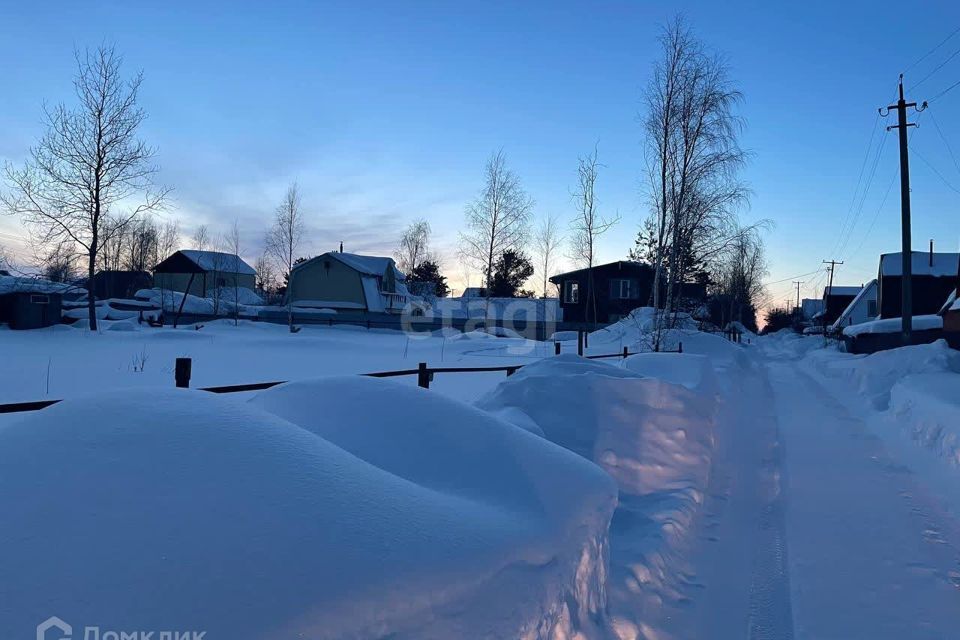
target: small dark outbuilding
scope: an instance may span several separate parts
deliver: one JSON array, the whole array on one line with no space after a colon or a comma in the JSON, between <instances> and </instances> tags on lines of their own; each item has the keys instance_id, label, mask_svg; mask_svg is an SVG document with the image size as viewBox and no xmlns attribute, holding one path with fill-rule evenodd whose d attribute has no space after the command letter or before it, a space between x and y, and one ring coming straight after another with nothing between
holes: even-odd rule
<instances>
[{"instance_id":1,"label":"small dark outbuilding","mask_svg":"<svg viewBox=\"0 0 960 640\"><path fill-rule=\"evenodd\" d=\"M937 314L947 297L957 288L960 269L960 253L935 253L931 251L913 251L911 264L912 268L912 316ZM881 319L901 317L903 266L902 252L881 254L878 279L878 306Z\"/></svg>"},{"instance_id":2,"label":"small dark outbuilding","mask_svg":"<svg viewBox=\"0 0 960 640\"><path fill-rule=\"evenodd\" d=\"M94 294L96 298L101 299L117 298L124 299L132 299L138 290L153 288L153 276L147 271L125 271L105 270L94 274Z\"/></svg>"},{"instance_id":3,"label":"small dark outbuilding","mask_svg":"<svg viewBox=\"0 0 960 640\"><path fill-rule=\"evenodd\" d=\"M0 294L0 322L8 324L11 329L19 330L43 328L61 323L61 306L62 298L61 293L21 291L13 291Z\"/></svg>"}]
</instances>

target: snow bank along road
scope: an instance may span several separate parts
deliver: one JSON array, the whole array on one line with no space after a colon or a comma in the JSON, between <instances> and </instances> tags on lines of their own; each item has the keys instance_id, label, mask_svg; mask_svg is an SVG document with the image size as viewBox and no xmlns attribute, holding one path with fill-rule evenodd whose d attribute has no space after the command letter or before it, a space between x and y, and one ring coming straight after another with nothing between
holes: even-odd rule
<instances>
[{"instance_id":1,"label":"snow bank along road","mask_svg":"<svg viewBox=\"0 0 960 640\"><path fill-rule=\"evenodd\" d=\"M45 368L66 402L0 425L0 638L34 638L36 625L55 615L81 631L206 631L206 638L479 638L659 640L686 638L815 639L952 638L960 631L960 432L960 356L939 343L862 357L825 349L821 339L776 334L743 346L683 328L666 337L684 342L684 354L642 354L615 363L513 352L520 344L481 337L407 344L400 335L322 331L293 338L258 327L213 327L201 331L99 336L65 332L33 333L9 350L31 376L10 382L16 396L46 384ZM301 380L252 396L227 398L170 388L169 372L147 363L145 376L122 364L140 352L166 360L186 350L215 366L203 371L204 383L247 382L262 367ZM527 361L512 378L462 376L428 390L393 381L329 375L337 370L392 365L409 357L443 361ZM591 347L603 353L644 344L648 319L641 313L591 336ZM55 363L28 358L46 344ZM104 383L122 390L89 393Z\"/></svg>"}]
</instances>

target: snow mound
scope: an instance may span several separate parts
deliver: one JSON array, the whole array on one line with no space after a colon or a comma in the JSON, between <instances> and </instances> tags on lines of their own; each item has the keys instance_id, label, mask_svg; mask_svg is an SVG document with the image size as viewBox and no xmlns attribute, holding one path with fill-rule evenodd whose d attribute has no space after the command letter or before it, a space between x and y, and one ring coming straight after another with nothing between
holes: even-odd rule
<instances>
[{"instance_id":1,"label":"snow mound","mask_svg":"<svg viewBox=\"0 0 960 640\"><path fill-rule=\"evenodd\" d=\"M659 601L674 592L670 582L679 572L680 547L688 535L705 496L713 455L717 396L704 390L711 373L703 371L707 358L674 354L651 354L651 358L665 358L654 365L647 358L635 356L632 367L690 382L698 373L702 379L696 390L655 377L645 377L631 370L566 354L527 365L477 402L478 407L495 412L510 410L537 425L547 438L597 463L618 482L620 501L611 524L611 578L608 585L612 637L640 637L621 634L621 630L645 628L645 621L636 619L638 600ZM673 373L671 364L682 371Z\"/></svg>"},{"instance_id":2,"label":"snow mound","mask_svg":"<svg viewBox=\"0 0 960 640\"><path fill-rule=\"evenodd\" d=\"M628 357L623 364L626 369L644 376L655 378L674 384L680 385L694 391L709 395L717 393L718 388L715 372L711 361L706 355L687 353L643 353Z\"/></svg>"},{"instance_id":3,"label":"snow mound","mask_svg":"<svg viewBox=\"0 0 960 640\"><path fill-rule=\"evenodd\" d=\"M204 629L210 637L392 637L543 637L591 624L604 610L606 529L616 498L612 482L596 467L547 442L470 407L418 389L375 379L353 377L283 386L247 404L197 391L166 389L128 390L68 400L0 429L0 556L1 637L26 637L52 612L74 624L108 624L114 629ZM259 407L276 408L302 421L313 433Z\"/></svg>"},{"instance_id":4,"label":"snow mound","mask_svg":"<svg viewBox=\"0 0 960 640\"><path fill-rule=\"evenodd\" d=\"M704 487L713 443L712 417L716 400L712 392L698 393L683 386L604 363L583 359L571 354L541 360L524 367L476 403L485 410L500 410L509 406L521 411L543 430L546 438L598 463L617 481L622 491L643 495L657 491L691 486ZM674 354L651 354L668 357Z\"/></svg>"},{"instance_id":5,"label":"snow mound","mask_svg":"<svg viewBox=\"0 0 960 640\"><path fill-rule=\"evenodd\" d=\"M953 372L921 373L907 376L892 387L890 394L890 411L897 423L907 428L915 440L955 465L960 465L960 376Z\"/></svg>"},{"instance_id":6,"label":"snow mound","mask_svg":"<svg viewBox=\"0 0 960 640\"><path fill-rule=\"evenodd\" d=\"M884 410L889 407L891 389L902 379L911 374L935 374L960 373L960 352L951 349L943 339L930 344L902 347L862 356L837 357L837 353L824 350L814 351L808 357L808 361L827 375L849 379L853 381L858 392L866 396L875 409Z\"/></svg>"}]
</instances>

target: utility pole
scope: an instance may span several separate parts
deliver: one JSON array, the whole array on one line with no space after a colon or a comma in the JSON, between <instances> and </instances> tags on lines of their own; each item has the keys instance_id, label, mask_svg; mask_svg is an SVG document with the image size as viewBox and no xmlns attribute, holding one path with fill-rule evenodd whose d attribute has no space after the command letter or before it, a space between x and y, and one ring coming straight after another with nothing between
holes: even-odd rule
<instances>
[{"instance_id":1,"label":"utility pole","mask_svg":"<svg viewBox=\"0 0 960 640\"><path fill-rule=\"evenodd\" d=\"M845 263L843 261L839 261L833 260L827 261L825 260L821 263L829 265L828 269L830 274L829 276L829 280L827 289L827 293L832 293L832 288L834 276L835 268L838 265L842 265Z\"/></svg>"},{"instance_id":2,"label":"utility pole","mask_svg":"<svg viewBox=\"0 0 960 640\"><path fill-rule=\"evenodd\" d=\"M907 107L917 108L917 102L906 102L904 98L903 85L903 73L899 76L899 98L896 104L878 110L884 118L891 110L896 109L898 116L898 125L887 126L887 131L897 128L899 136L901 197L901 265L901 319L902 323L901 342L904 347L911 343L912 323L912 254L908 143L907 128L917 124L907 122ZM927 104L925 101L917 111L919 112L926 108Z\"/></svg>"},{"instance_id":3,"label":"utility pole","mask_svg":"<svg viewBox=\"0 0 960 640\"><path fill-rule=\"evenodd\" d=\"M800 304L800 286L805 281L792 281L797 287L797 294L796 301L795 313L799 314Z\"/></svg>"}]
</instances>

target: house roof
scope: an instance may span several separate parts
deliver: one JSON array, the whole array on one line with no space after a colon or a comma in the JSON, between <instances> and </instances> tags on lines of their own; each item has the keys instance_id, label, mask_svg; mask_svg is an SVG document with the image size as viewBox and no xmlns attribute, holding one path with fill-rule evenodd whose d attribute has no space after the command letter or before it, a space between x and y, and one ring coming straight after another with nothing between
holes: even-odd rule
<instances>
[{"instance_id":1,"label":"house roof","mask_svg":"<svg viewBox=\"0 0 960 640\"><path fill-rule=\"evenodd\" d=\"M622 260L609 263L595 265L591 268L595 271L601 270L613 267L620 269L648 269L652 271L653 267L645 263L627 260ZM562 278L587 272L589 268L583 268L554 275L549 278L550 282L556 284Z\"/></svg>"},{"instance_id":2,"label":"house roof","mask_svg":"<svg viewBox=\"0 0 960 640\"><path fill-rule=\"evenodd\" d=\"M204 271L217 271L227 273L237 273L249 275L255 275L256 271L236 254L225 253L221 252L193 250L188 249L178 251L184 256L199 267Z\"/></svg>"},{"instance_id":3,"label":"house roof","mask_svg":"<svg viewBox=\"0 0 960 640\"><path fill-rule=\"evenodd\" d=\"M931 253L927 251L913 251L911 257L912 275L925 275L939 277L957 277L960 270L960 253ZM902 252L884 254L880 255L880 275L897 276L902 275L902 269L903 261Z\"/></svg>"},{"instance_id":4,"label":"house roof","mask_svg":"<svg viewBox=\"0 0 960 640\"><path fill-rule=\"evenodd\" d=\"M324 257L336 259L352 269L364 275L383 276L388 267L392 267L398 280L402 281L406 279L405 275L397 269L394 260L388 257L370 256L332 251L296 265L293 269L298 269L304 265Z\"/></svg>"},{"instance_id":5,"label":"house roof","mask_svg":"<svg viewBox=\"0 0 960 640\"><path fill-rule=\"evenodd\" d=\"M70 284L54 282L40 278L36 278L17 276L4 276L0 275L0 295L15 293L64 293L81 290L80 288Z\"/></svg>"},{"instance_id":6,"label":"house roof","mask_svg":"<svg viewBox=\"0 0 960 640\"><path fill-rule=\"evenodd\" d=\"M832 330L838 330L852 313L858 304L864 299L868 297L871 291L875 291L877 286L877 281L875 278L864 286L831 326Z\"/></svg>"},{"instance_id":7,"label":"house roof","mask_svg":"<svg viewBox=\"0 0 960 640\"><path fill-rule=\"evenodd\" d=\"M861 286L848 286L832 285L824 288L824 297L829 295L840 296L857 296L862 291L863 287Z\"/></svg>"}]
</instances>

